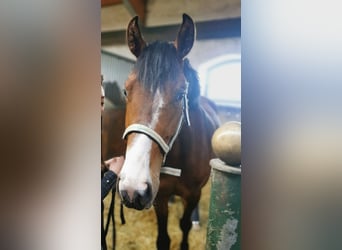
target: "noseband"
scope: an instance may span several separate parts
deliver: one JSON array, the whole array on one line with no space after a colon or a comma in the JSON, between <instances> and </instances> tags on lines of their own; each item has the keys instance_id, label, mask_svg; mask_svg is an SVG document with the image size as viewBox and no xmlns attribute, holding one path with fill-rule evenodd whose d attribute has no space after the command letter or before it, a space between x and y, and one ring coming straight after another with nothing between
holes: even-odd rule
<instances>
[{"instance_id":1,"label":"noseband","mask_svg":"<svg viewBox=\"0 0 342 250\"><path fill-rule=\"evenodd\" d=\"M171 149L181 129L184 119L189 127L190 125L189 113L188 102L188 82L187 84L186 91L183 98L183 103L182 114L180 120L179 120L176 132L173 136L168 144L165 141L157 132L143 124L132 124L128 126L125 130L122 139L126 139L127 135L131 133L137 133L144 134L157 143L162 150L164 154L163 164L165 163L166 157L168 153Z\"/></svg>"}]
</instances>

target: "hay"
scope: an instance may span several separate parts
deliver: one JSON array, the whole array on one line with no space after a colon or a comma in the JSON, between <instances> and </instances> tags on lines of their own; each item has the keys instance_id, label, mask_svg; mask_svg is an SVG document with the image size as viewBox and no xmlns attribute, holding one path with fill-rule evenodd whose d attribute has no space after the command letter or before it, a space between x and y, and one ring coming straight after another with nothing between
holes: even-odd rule
<instances>
[{"instance_id":1,"label":"hay","mask_svg":"<svg viewBox=\"0 0 342 250\"><path fill-rule=\"evenodd\" d=\"M132 209L124 208L124 212L126 221L126 225L121 225L120 215L120 200L116 194L115 207L116 235L116 250L145 250L156 249L157 227L157 222L154 210L153 208L147 210L139 211ZM210 178L209 180L202 190L202 196L199 204L200 222L201 226L199 230L191 230L189 236L189 243L190 249L205 249L207 225L209 207L210 191ZM171 250L179 249L182 236L182 233L179 227L179 221L183 212L183 206L180 198L175 196L175 202L169 205L168 233L171 239ZM107 243L110 250L112 246L112 228L110 228L107 238ZM107 214L111 195L109 194L105 200L105 211Z\"/></svg>"}]
</instances>

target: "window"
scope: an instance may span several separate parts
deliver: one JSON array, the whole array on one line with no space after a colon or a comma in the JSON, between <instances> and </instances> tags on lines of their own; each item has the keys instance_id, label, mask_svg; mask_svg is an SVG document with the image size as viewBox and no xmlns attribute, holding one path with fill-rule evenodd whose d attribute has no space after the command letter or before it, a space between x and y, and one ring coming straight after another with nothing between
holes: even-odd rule
<instances>
[{"instance_id":1,"label":"window","mask_svg":"<svg viewBox=\"0 0 342 250\"><path fill-rule=\"evenodd\" d=\"M201 94L209 98L215 102L220 105L227 106L241 106L241 55L227 55L222 57L216 58L200 66L199 71L201 83Z\"/></svg>"}]
</instances>

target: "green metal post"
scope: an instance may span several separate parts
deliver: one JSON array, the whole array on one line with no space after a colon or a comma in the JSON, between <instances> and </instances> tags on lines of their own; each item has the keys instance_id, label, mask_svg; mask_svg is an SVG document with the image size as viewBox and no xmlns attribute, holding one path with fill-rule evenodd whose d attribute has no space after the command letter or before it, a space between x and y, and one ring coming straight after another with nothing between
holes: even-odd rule
<instances>
[{"instance_id":1,"label":"green metal post","mask_svg":"<svg viewBox=\"0 0 342 250\"><path fill-rule=\"evenodd\" d=\"M211 187L211 193L209 209L209 217L207 231L206 250L240 250L241 234L241 186L240 188L241 180L241 168L229 166L219 159L217 157L209 162L212 168Z\"/></svg>"}]
</instances>

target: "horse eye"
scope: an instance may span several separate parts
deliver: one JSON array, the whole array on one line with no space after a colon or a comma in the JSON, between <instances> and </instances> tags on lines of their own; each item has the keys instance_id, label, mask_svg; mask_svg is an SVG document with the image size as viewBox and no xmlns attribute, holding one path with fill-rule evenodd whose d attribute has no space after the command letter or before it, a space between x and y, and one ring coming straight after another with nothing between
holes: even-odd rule
<instances>
[{"instance_id":1,"label":"horse eye","mask_svg":"<svg viewBox=\"0 0 342 250\"><path fill-rule=\"evenodd\" d=\"M176 94L176 99L175 97L176 101L181 101L185 94L185 92L180 92Z\"/></svg>"},{"instance_id":2,"label":"horse eye","mask_svg":"<svg viewBox=\"0 0 342 250\"><path fill-rule=\"evenodd\" d=\"M126 89L123 89L123 93L125 97L127 97L127 93Z\"/></svg>"}]
</instances>

